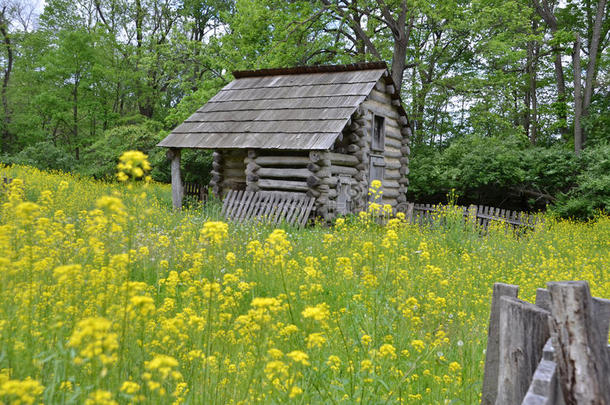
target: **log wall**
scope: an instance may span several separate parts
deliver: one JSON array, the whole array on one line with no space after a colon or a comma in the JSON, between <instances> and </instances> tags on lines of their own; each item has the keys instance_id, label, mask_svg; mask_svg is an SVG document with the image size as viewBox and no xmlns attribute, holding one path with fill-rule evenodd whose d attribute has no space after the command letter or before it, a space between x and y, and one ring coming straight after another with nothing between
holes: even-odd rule
<instances>
[{"instance_id":1,"label":"log wall","mask_svg":"<svg viewBox=\"0 0 610 405\"><path fill-rule=\"evenodd\" d=\"M214 194L221 198L230 190L244 190L247 184L246 173L246 166L245 159L247 155L247 151L242 149L233 149L231 150L218 150L214 151L213 156L212 168L210 186Z\"/></svg>"},{"instance_id":2,"label":"log wall","mask_svg":"<svg viewBox=\"0 0 610 405\"><path fill-rule=\"evenodd\" d=\"M368 191L366 171L368 167L365 163L368 158L366 120L364 108L359 107L352 115L330 151L322 152L311 152L309 168L319 180L311 192L316 198L316 209L319 216L329 220L342 213L349 212L355 212L366 208L362 203ZM341 201L341 192L345 192L348 202L345 206L345 201Z\"/></svg>"},{"instance_id":3,"label":"log wall","mask_svg":"<svg viewBox=\"0 0 610 405\"><path fill-rule=\"evenodd\" d=\"M306 193L313 188L310 184L314 184L316 180L308 166L311 163L308 151L256 150L252 149L247 151L244 161L246 184L246 190L251 191L266 191L295 192Z\"/></svg>"},{"instance_id":4,"label":"log wall","mask_svg":"<svg viewBox=\"0 0 610 405\"><path fill-rule=\"evenodd\" d=\"M383 184L382 204L391 204L395 209L405 205L407 201L406 196L408 185L409 161L411 132L407 118L400 114L397 105L400 101L391 96L397 91L392 84L387 84L383 77L371 92L362 105L365 111L368 151L371 143L375 115L385 117L385 137L384 154L385 166ZM368 173L369 160L367 155L363 162ZM366 197L363 202L366 206ZM366 184L368 192L368 180Z\"/></svg>"}]
</instances>

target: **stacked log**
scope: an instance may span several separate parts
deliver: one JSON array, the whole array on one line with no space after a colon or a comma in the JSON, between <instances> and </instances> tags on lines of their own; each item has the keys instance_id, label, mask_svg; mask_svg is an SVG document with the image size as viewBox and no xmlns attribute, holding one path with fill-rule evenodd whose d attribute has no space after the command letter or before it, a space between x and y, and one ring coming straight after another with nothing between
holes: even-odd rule
<instances>
[{"instance_id":1,"label":"stacked log","mask_svg":"<svg viewBox=\"0 0 610 405\"><path fill-rule=\"evenodd\" d=\"M221 198L221 186L222 176L221 178L222 163L223 161L221 152L217 151L213 151L213 158L211 175L211 179L209 185L213 193L217 198Z\"/></svg>"},{"instance_id":2,"label":"stacked log","mask_svg":"<svg viewBox=\"0 0 610 405\"><path fill-rule=\"evenodd\" d=\"M406 203L406 195L408 184L407 176L410 150L409 146L411 134L407 118L399 112L396 107L400 107L400 102L397 96L397 90L390 78L382 78L363 104L364 108L371 112L372 116L376 115L385 117L385 144L383 156L386 164L384 174L382 203L391 205L395 208Z\"/></svg>"},{"instance_id":3,"label":"stacked log","mask_svg":"<svg viewBox=\"0 0 610 405\"><path fill-rule=\"evenodd\" d=\"M245 161L246 151L241 149L236 149L234 150L227 150L222 152L222 160L219 171L220 177L220 189L223 194L229 190L242 190L246 188L246 184Z\"/></svg>"},{"instance_id":4,"label":"stacked log","mask_svg":"<svg viewBox=\"0 0 610 405\"><path fill-rule=\"evenodd\" d=\"M365 210L367 205L369 188L367 171L369 168L369 160L370 137L368 136L372 127L372 118L366 109L360 106L352 116L352 123L350 127L351 144L348 153L351 165L355 172L351 172L354 181L351 185L350 193L352 204L352 211Z\"/></svg>"},{"instance_id":5,"label":"stacked log","mask_svg":"<svg viewBox=\"0 0 610 405\"><path fill-rule=\"evenodd\" d=\"M400 186L399 189L400 195L397 201L400 204L405 204L407 200L406 194L408 189L409 181L408 177L409 171L410 139L411 141L411 129L408 122L400 122L404 125L401 130L402 138L402 145L400 149L402 156L400 159L400 163L401 165L399 170L400 176L398 181ZM402 117L406 121L406 117Z\"/></svg>"},{"instance_id":6,"label":"stacked log","mask_svg":"<svg viewBox=\"0 0 610 405\"><path fill-rule=\"evenodd\" d=\"M261 168L256 162L257 155L257 151L253 149L249 149L245 158L244 158L246 181L246 191L256 192L260 190L260 187L258 183L259 179L259 173L258 173Z\"/></svg>"},{"instance_id":7,"label":"stacked log","mask_svg":"<svg viewBox=\"0 0 610 405\"><path fill-rule=\"evenodd\" d=\"M315 184L317 180L308 166L311 162L306 152L302 151L276 151L266 150L255 151L251 150L245 160L246 164L247 189L253 191L263 190L270 191L293 192L307 192L313 187L309 184Z\"/></svg>"},{"instance_id":8,"label":"stacked log","mask_svg":"<svg viewBox=\"0 0 610 405\"><path fill-rule=\"evenodd\" d=\"M309 187L307 191L308 195L316 198L316 214L326 220L330 220L330 213L328 207L329 198L328 193L330 189L328 182L328 178L330 162L327 156L327 153L320 151L311 151L308 156L309 161L307 165L307 169L311 174L307 182Z\"/></svg>"}]
</instances>

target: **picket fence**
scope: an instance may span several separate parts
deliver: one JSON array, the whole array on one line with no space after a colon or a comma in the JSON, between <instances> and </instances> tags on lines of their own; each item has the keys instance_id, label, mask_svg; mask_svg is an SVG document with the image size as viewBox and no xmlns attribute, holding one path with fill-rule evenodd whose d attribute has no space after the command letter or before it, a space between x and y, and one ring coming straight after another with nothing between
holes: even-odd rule
<instances>
[{"instance_id":1,"label":"picket fence","mask_svg":"<svg viewBox=\"0 0 610 405\"><path fill-rule=\"evenodd\" d=\"M543 220L541 214L529 214L524 212L514 211L499 208L480 205L472 205L468 206L455 206L457 209L462 211L463 217L477 223L483 229L487 229L488 225L493 221L501 222L516 227L523 227L534 228L536 224ZM437 222L439 218L439 213L446 209L446 206L433 204L427 204L407 203L405 212L406 220L412 223L422 224L431 224Z\"/></svg>"},{"instance_id":2,"label":"picket fence","mask_svg":"<svg viewBox=\"0 0 610 405\"><path fill-rule=\"evenodd\" d=\"M202 184L187 182L183 182L183 195L186 197L191 197L195 198L205 204L209 198L208 187Z\"/></svg>"}]
</instances>

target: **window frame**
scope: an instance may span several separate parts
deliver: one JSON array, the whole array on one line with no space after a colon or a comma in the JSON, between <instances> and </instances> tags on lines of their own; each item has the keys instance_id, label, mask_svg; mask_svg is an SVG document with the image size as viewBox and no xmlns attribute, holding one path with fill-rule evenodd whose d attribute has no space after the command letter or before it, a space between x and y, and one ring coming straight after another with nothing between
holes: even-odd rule
<instances>
[{"instance_id":1,"label":"window frame","mask_svg":"<svg viewBox=\"0 0 610 405\"><path fill-rule=\"evenodd\" d=\"M373 121L371 139L371 151L376 152L385 152L385 123L386 119L384 116L380 115L373 114Z\"/></svg>"}]
</instances>

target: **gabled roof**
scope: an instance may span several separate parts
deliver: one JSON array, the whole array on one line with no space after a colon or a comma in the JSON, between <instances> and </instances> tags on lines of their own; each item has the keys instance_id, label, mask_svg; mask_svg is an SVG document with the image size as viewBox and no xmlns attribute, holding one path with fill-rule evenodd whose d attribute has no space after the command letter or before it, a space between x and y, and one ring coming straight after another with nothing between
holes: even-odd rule
<instances>
[{"instance_id":1,"label":"gabled roof","mask_svg":"<svg viewBox=\"0 0 610 405\"><path fill-rule=\"evenodd\" d=\"M158 146L162 147L215 149L232 148L276 149L303 149L322 150L330 148L356 109L365 99L387 70L384 62L374 62L348 65L303 67L233 72L235 79L221 90L194 114L170 133Z\"/></svg>"}]
</instances>

